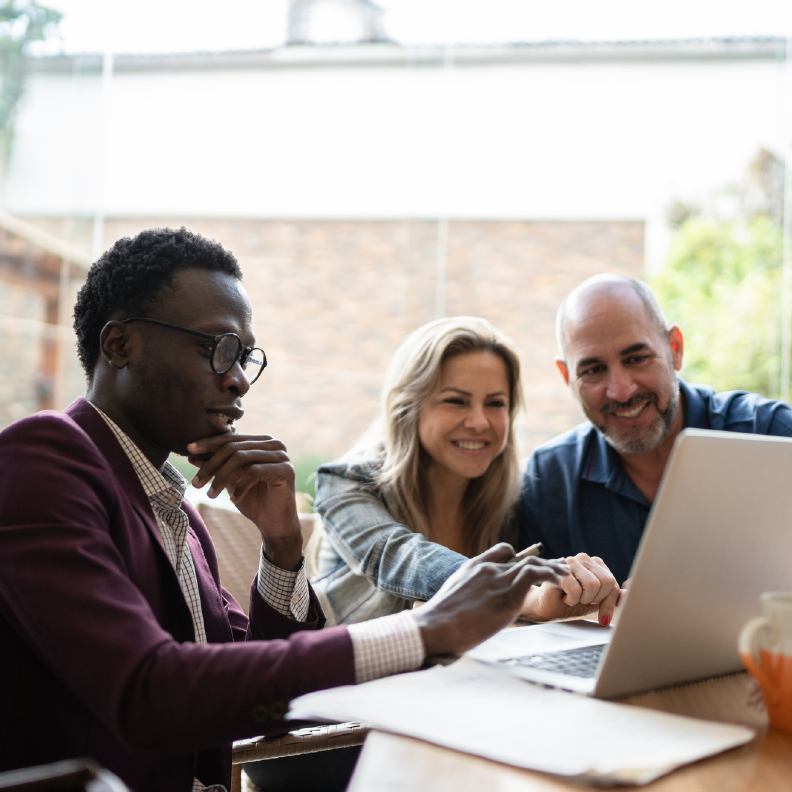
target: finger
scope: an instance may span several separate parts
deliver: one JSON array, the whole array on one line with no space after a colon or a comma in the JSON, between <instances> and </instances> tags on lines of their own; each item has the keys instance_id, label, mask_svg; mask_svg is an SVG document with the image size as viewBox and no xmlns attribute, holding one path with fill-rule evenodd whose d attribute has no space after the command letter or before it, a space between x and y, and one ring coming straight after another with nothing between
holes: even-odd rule
<instances>
[{"instance_id":1,"label":"finger","mask_svg":"<svg viewBox=\"0 0 792 792\"><path fill-rule=\"evenodd\" d=\"M290 464L287 456L281 452L271 453L267 452L259 453L241 452L226 461L220 470L216 472L212 480L208 493L211 498L226 488L230 494L248 469L255 469L256 481L269 481L279 486L284 475L294 481L294 468Z\"/></svg>"},{"instance_id":2,"label":"finger","mask_svg":"<svg viewBox=\"0 0 792 792\"><path fill-rule=\"evenodd\" d=\"M542 543L536 543L518 552L514 557L514 561L521 561L523 558L537 556L541 556L544 548Z\"/></svg>"},{"instance_id":3,"label":"finger","mask_svg":"<svg viewBox=\"0 0 792 792\"><path fill-rule=\"evenodd\" d=\"M585 593L584 584L588 585L590 594L590 583L594 576L586 570L572 557L568 557L564 560L568 566L570 573L559 582L559 587L564 591L563 602L569 606L574 606L581 603Z\"/></svg>"},{"instance_id":4,"label":"finger","mask_svg":"<svg viewBox=\"0 0 792 792\"><path fill-rule=\"evenodd\" d=\"M585 566L599 577L602 582L610 587L616 583L615 577L603 559L597 556L581 560ZM586 554L578 554L584 556Z\"/></svg>"},{"instance_id":5,"label":"finger","mask_svg":"<svg viewBox=\"0 0 792 792\"><path fill-rule=\"evenodd\" d=\"M489 562L494 563L504 563L514 559L515 553L514 548L508 543L502 542L495 545L474 558L470 559L472 563L476 564Z\"/></svg>"},{"instance_id":6,"label":"finger","mask_svg":"<svg viewBox=\"0 0 792 792\"><path fill-rule=\"evenodd\" d=\"M560 578L557 570L552 566L548 565L544 565L540 567L533 565L524 565L519 570L512 584L512 588L516 595L523 601L532 585L540 585L545 582L557 584Z\"/></svg>"},{"instance_id":7,"label":"finger","mask_svg":"<svg viewBox=\"0 0 792 792\"><path fill-rule=\"evenodd\" d=\"M615 590L619 589L618 585L612 576L608 571L606 574L598 575L596 570L588 570L593 576L593 580L589 580L591 597L584 595L584 600L585 604L599 605L603 601Z\"/></svg>"},{"instance_id":8,"label":"finger","mask_svg":"<svg viewBox=\"0 0 792 792\"><path fill-rule=\"evenodd\" d=\"M233 457L215 476L210 489L218 491L226 489L236 497L242 497L242 492L256 484L265 483L277 488L284 487L294 490L295 475L293 466L287 457L275 460L267 458L256 458L240 459Z\"/></svg>"},{"instance_id":9,"label":"finger","mask_svg":"<svg viewBox=\"0 0 792 792\"><path fill-rule=\"evenodd\" d=\"M583 552L574 557L571 568L584 590L580 600L581 604L590 604L597 605L605 599L618 585L614 577L606 565L598 557L594 558L590 557Z\"/></svg>"},{"instance_id":10,"label":"finger","mask_svg":"<svg viewBox=\"0 0 792 792\"><path fill-rule=\"evenodd\" d=\"M196 467L200 468L204 462L208 461L213 455L212 451L207 453L197 454L193 456L189 455L187 456L188 462Z\"/></svg>"},{"instance_id":11,"label":"finger","mask_svg":"<svg viewBox=\"0 0 792 792\"><path fill-rule=\"evenodd\" d=\"M286 454L285 446L279 440L267 440L255 437L237 437L229 436L229 439L219 447L210 452L211 456L210 461L214 462L228 458L236 452L240 450L261 450ZM194 448L201 448L200 444L190 444ZM205 454L200 454L199 458L205 456Z\"/></svg>"},{"instance_id":12,"label":"finger","mask_svg":"<svg viewBox=\"0 0 792 792\"><path fill-rule=\"evenodd\" d=\"M216 476L212 481L207 493L208 497L213 498L217 497L225 489L231 497L239 480L244 474L244 469L238 469L234 471L227 471L222 479ZM233 503L233 496L231 498Z\"/></svg>"},{"instance_id":13,"label":"finger","mask_svg":"<svg viewBox=\"0 0 792 792\"><path fill-rule=\"evenodd\" d=\"M234 470L254 464L281 464L289 461L289 457L284 451L275 449L271 450L261 448L254 444L241 444L243 445L228 446L215 453L211 459L205 462L194 476L192 482L194 487L201 487L214 478L213 487L216 491L223 489L227 483L226 479Z\"/></svg>"},{"instance_id":14,"label":"finger","mask_svg":"<svg viewBox=\"0 0 792 792\"><path fill-rule=\"evenodd\" d=\"M615 578L601 557L594 556L590 559L592 563L587 567L600 579L600 591L593 601L594 605L602 602L611 595L612 589L619 588Z\"/></svg>"},{"instance_id":15,"label":"finger","mask_svg":"<svg viewBox=\"0 0 792 792\"><path fill-rule=\"evenodd\" d=\"M540 586L546 582L560 589L560 579L569 573L567 565L560 561L554 560L544 560L534 558L532 563L527 563L528 559L517 564L510 564L498 575L508 589L514 589L515 585L519 596L524 600L532 585Z\"/></svg>"},{"instance_id":16,"label":"finger","mask_svg":"<svg viewBox=\"0 0 792 792\"><path fill-rule=\"evenodd\" d=\"M256 441L277 443L282 447L281 450L287 450L282 441L276 439L269 435L263 435L243 434L228 432L196 440L187 445L187 450L192 453L215 452L230 442L245 441Z\"/></svg>"},{"instance_id":17,"label":"finger","mask_svg":"<svg viewBox=\"0 0 792 792\"><path fill-rule=\"evenodd\" d=\"M515 579L523 568L529 567L537 569L542 568L548 568L552 570L557 578L559 579L570 574L568 565L563 560L552 560L542 559L535 557L526 557L517 562L505 562L503 573L507 580L510 578Z\"/></svg>"},{"instance_id":18,"label":"finger","mask_svg":"<svg viewBox=\"0 0 792 792\"><path fill-rule=\"evenodd\" d=\"M235 473L230 475L227 479L224 486L217 486L214 481L206 493L207 497L214 499L225 489L230 497L237 482L244 472L243 470L240 470Z\"/></svg>"},{"instance_id":19,"label":"finger","mask_svg":"<svg viewBox=\"0 0 792 792\"><path fill-rule=\"evenodd\" d=\"M211 479L211 483L208 493L212 498L224 489L231 492L247 469L254 467L259 467L258 480L275 480L284 474L285 469L279 466L284 465L290 465L288 458L278 452L279 456L259 454L238 454L228 460L223 466Z\"/></svg>"},{"instance_id":20,"label":"finger","mask_svg":"<svg viewBox=\"0 0 792 792\"><path fill-rule=\"evenodd\" d=\"M277 458L289 458L282 448L282 444L276 441L244 440L240 442L230 442L210 454L209 458L203 459L204 455L197 457L190 457L191 460L200 459L199 470L193 478L193 486L202 486L232 457L239 452L259 450L281 455Z\"/></svg>"},{"instance_id":21,"label":"finger","mask_svg":"<svg viewBox=\"0 0 792 792\"><path fill-rule=\"evenodd\" d=\"M187 448L189 453L188 460L198 468L200 473L205 475L204 483L221 464L238 450L257 448L274 452L281 452L286 453L286 448L281 441L272 439L267 436L241 436L228 434L218 438L211 438L189 444Z\"/></svg>"},{"instance_id":22,"label":"finger","mask_svg":"<svg viewBox=\"0 0 792 792\"><path fill-rule=\"evenodd\" d=\"M614 612L622 590L616 585L607 596L599 603L598 616L599 623L604 627L608 627L613 618Z\"/></svg>"},{"instance_id":23,"label":"finger","mask_svg":"<svg viewBox=\"0 0 792 792\"><path fill-rule=\"evenodd\" d=\"M293 465L286 463L281 466L269 465L264 466L254 465L243 472L229 491L232 502L236 503L243 499L251 489L259 484L265 483L272 488L293 491L295 475Z\"/></svg>"}]
</instances>

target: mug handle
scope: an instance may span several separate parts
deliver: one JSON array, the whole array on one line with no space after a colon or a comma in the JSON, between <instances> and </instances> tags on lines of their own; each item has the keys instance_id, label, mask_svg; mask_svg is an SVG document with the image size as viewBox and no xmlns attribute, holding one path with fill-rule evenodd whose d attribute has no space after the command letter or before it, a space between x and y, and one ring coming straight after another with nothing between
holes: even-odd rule
<instances>
[{"instance_id":1,"label":"mug handle","mask_svg":"<svg viewBox=\"0 0 792 792\"><path fill-rule=\"evenodd\" d=\"M775 699L775 685L767 673L761 668L758 656L758 635L761 630L772 628L769 622L764 616L758 616L748 621L742 630L739 637L739 653L744 664L750 673L759 681L768 697Z\"/></svg>"}]
</instances>

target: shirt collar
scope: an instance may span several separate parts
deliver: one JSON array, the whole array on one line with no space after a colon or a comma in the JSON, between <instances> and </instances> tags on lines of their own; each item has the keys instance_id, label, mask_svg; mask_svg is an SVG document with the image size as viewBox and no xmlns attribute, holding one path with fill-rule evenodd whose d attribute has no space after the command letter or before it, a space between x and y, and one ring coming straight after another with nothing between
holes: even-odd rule
<instances>
[{"instance_id":1,"label":"shirt collar","mask_svg":"<svg viewBox=\"0 0 792 792\"><path fill-rule=\"evenodd\" d=\"M685 417L684 428L697 428L710 429L710 424L708 406L697 389L688 385L680 376L678 379L682 401L685 411Z\"/></svg>"},{"instance_id":2,"label":"shirt collar","mask_svg":"<svg viewBox=\"0 0 792 792\"><path fill-rule=\"evenodd\" d=\"M92 404L94 408L104 420L112 431L129 459L146 495L150 499L155 498L169 507L176 508L180 507L186 491L188 483L175 467L166 460L161 469L157 469L125 432L96 405Z\"/></svg>"}]
</instances>

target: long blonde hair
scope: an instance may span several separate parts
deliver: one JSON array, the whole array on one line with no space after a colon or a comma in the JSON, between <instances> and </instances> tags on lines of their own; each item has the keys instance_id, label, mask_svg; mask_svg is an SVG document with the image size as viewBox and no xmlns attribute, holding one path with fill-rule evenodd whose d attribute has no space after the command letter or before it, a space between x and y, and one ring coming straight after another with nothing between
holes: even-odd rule
<instances>
[{"instance_id":1,"label":"long blonde hair","mask_svg":"<svg viewBox=\"0 0 792 792\"><path fill-rule=\"evenodd\" d=\"M513 342L483 318L462 316L433 321L416 330L404 340L394 355L387 371L381 399L380 414L370 429L344 458L348 461L375 456L383 460L377 474L377 484L381 494L395 518L432 540L432 530L427 518L426 471L428 456L420 444L418 426L421 409L438 382L442 365L449 358L464 353L486 351L498 356L505 362L509 383L509 426L505 448L483 475L469 482L464 498L464 539L468 556L478 554L498 541L507 515L519 492L519 468L515 440L514 420L523 403L518 352Z\"/></svg>"}]
</instances>

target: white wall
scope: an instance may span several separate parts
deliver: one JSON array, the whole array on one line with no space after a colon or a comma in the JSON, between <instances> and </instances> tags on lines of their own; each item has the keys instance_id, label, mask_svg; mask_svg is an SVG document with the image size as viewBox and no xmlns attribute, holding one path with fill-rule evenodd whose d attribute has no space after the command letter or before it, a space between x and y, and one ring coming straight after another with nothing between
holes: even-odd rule
<instances>
[{"instance_id":1,"label":"white wall","mask_svg":"<svg viewBox=\"0 0 792 792\"><path fill-rule=\"evenodd\" d=\"M292 66L188 69L117 70L113 78L102 180L102 99L100 74L33 73L21 111L3 196L4 208L20 215L92 213L103 198L107 215L366 218L443 215L472 218L657 219L672 198L701 199L710 191L740 179L759 146L780 149L781 68L772 59L460 63L449 73L440 65L409 66L398 63L312 67L295 58Z\"/></svg>"}]
</instances>

